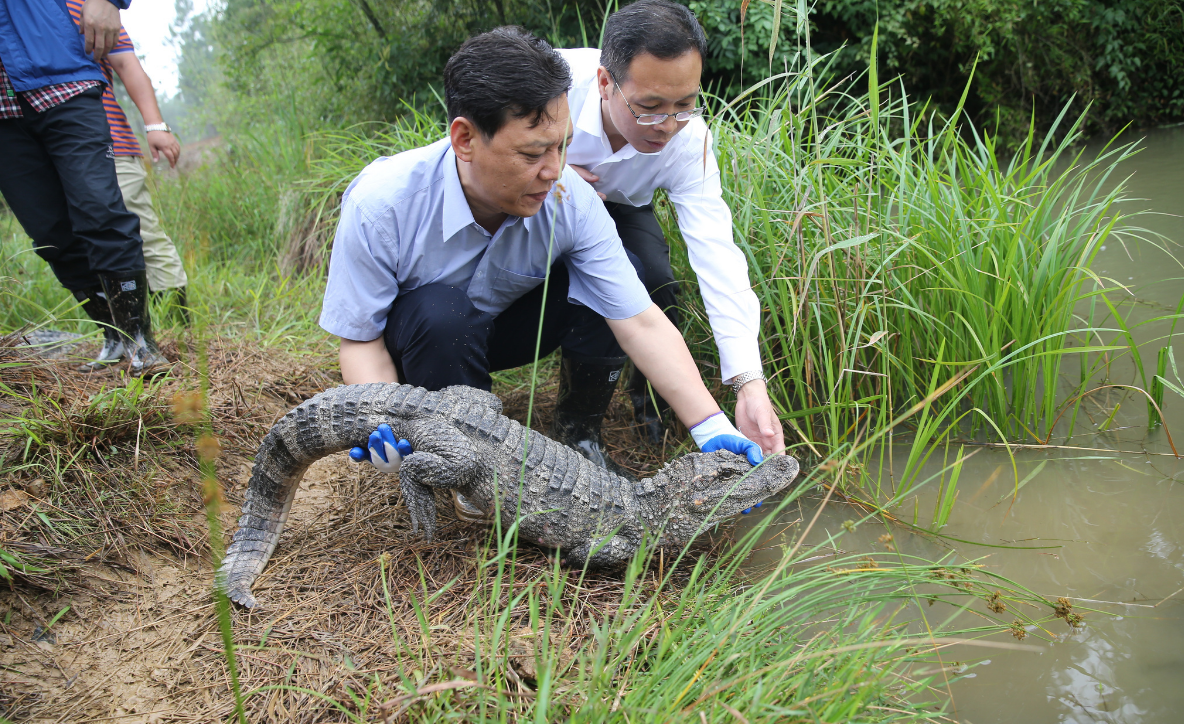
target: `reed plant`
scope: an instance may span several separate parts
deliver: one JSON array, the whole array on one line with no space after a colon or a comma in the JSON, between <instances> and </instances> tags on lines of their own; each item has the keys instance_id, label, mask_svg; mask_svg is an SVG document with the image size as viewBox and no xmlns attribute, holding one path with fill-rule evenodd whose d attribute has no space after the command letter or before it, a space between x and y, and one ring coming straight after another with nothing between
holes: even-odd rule
<instances>
[{"instance_id":1,"label":"reed plant","mask_svg":"<svg viewBox=\"0 0 1184 724\"><path fill-rule=\"evenodd\" d=\"M1095 254L1106 241L1139 233L1117 209L1126 194L1115 168L1136 150L1133 145L1111 145L1089 158L1082 149L1079 123L1062 118L1043 140L1031 129L1020 153L1003 153L992 135L971 125L960 109L947 119L911 104L901 90L877 82L873 64L866 91L855 79L816 87L805 73L785 76L772 97L724 108L713 127L726 196L733 211L737 240L746 252L764 316L763 346L773 400L803 449L819 457L881 429L900 410L925 397L938 383L964 373L941 401L908 424L905 468L885 471L907 481L940 443L986 435L1001 441L1045 442L1065 407L1087 387L1101 360L1139 352L1120 320L1090 313L1095 309L1114 311L1126 290L1089 269ZM703 314L693 314L689 339L710 340ZM712 360L712 351L706 343L694 351L699 359ZM666 231L678 234L669 214Z\"/></svg>"}]
</instances>

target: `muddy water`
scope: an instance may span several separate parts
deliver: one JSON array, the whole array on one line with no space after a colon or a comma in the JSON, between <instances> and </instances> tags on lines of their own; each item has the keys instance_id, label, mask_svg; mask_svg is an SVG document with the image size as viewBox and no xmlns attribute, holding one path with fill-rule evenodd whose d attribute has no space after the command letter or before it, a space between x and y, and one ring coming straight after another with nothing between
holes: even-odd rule
<instances>
[{"instance_id":1,"label":"muddy water","mask_svg":"<svg viewBox=\"0 0 1184 724\"><path fill-rule=\"evenodd\" d=\"M946 652L946 659L974 663L965 677L950 684L956 720L975 724L1071 722L1184 722L1184 462L1171 457L1166 432L1146 428L1146 404L1115 391L1086 403L1087 416L1072 439L1053 441L1089 450L1025 451L1017 455L1020 480L1031 477L1012 506L1008 495L1015 483L1006 454L985 448L969 461L962 472L959 497L945 535L991 545L1056 547L1036 550L1011 550L956 544L961 558L985 557L989 568L1052 599L1065 595L1086 611L1087 627L1076 633L1059 620L1047 628L1055 637L1051 643L1027 638L1042 647L1041 653L963 648ZM1157 213L1132 222L1180 244L1184 239L1184 127L1145 132L1144 151L1122 166L1132 195L1146 200L1128 203L1127 210L1150 209ZM1126 244L1109 241L1093 265L1096 272L1128 286L1136 303L1124 311L1131 323L1173 313L1184 293L1184 268L1148 243L1129 239ZM1150 375L1170 325L1156 322L1136 332ZM1167 427L1184 453L1184 400L1168 391L1165 406ZM872 550L885 530L869 525L841 539L843 550ZM896 544L906 553L933 556L943 551L935 542L895 532ZM841 507L826 513L820 523L831 533L842 533L841 522L852 514ZM1139 383L1133 366L1127 360L1113 367L1111 382ZM928 526L932 518L933 498L921 495L919 524ZM1106 432L1097 431L1117 402L1122 404ZM1184 369L1184 341L1173 344L1177 362Z\"/></svg>"}]
</instances>

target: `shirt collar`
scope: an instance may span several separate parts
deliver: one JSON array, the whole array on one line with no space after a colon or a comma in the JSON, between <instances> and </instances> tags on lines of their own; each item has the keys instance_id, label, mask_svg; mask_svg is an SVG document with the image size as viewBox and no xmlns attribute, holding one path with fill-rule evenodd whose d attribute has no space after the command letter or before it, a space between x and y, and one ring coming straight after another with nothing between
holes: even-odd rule
<instances>
[{"instance_id":1,"label":"shirt collar","mask_svg":"<svg viewBox=\"0 0 1184 724\"><path fill-rule=\"evenodd\" d=\"M457 168L457 159L450 144L443 157L444 173L444 180L442 212L443 216L442 223L443 241L447 241L465 228L476 222L464 193Z\"/></svg>"},{"instance_id":2,"label":"shirt collar","mask_svg":"<svg viewBox=\"0 0 1184 724\"><path fill-rule=\"evenodd\" d=\"M457 168L457 159L450 144L444 155L444 180L442 214L442 229L443 239L445 243L467 227L477 225L470 206L464 193ZM509 215L498 230L508 229L523 219Z\"/></svg>"},{"instance_id":3,"label":"shirt collar","mask_svg":"<svg viewBox=\"0 0 1184 724\"><path fill-rule=\"evenodd\" d=\"M639 153L631 144L627 144L618 151L614 153L603 126L602 107L602 101L596 88L592 87L581 110L576 125L580 130L599 139L603 150L607 157L613 157L617 160L625 160Z\"/></svg>"}]
</instances>

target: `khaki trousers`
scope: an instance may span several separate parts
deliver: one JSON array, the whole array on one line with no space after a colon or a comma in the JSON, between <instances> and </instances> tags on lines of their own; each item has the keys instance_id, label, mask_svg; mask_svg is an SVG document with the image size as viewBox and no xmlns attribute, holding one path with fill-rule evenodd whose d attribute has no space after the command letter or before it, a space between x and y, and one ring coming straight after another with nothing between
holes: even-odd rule
<instances>
[{"instance_id":1,"label":"khaki trousers","mask_svg":"<svg viewBox=\"0 0 1184 724\"><path fill-rule=\"evenodd\" d=\"M143 157L118 155L115 159L118 181L126 208L140 218L140 233L143 240L143 254L149 286L152 291L156 291L187 286L187 276L174 243L162 228L153 206L151 197L146 184L147 176Z\"/></svg>"}]
</instances>

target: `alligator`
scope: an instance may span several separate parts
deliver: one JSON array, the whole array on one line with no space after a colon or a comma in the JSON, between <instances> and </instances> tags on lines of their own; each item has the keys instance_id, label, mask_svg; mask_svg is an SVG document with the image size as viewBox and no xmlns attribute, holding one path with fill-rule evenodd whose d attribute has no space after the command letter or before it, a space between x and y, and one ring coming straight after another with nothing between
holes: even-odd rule
<instances>
[{"instance_id":1,"label":"alligator","mask_svg":"<svg viewBox=\"0 0 1184 724\"><path fill-rule=\"evenodd\" d=\"M411 385L375 383L341 386L316 395L282 417L262 441L254 465L237 530L217 573L217 583L232 601L248 609L257 605L251 589L277 545L303 474L312 463L327 455L364 444L379 424L388 423L397 437L409 440L414 451L402 459L398 473L403 498L411 517L412 531L431 541L436 531L435 489L455 489L487 512L498 511L503 525L519 525L519 540L558 550L562 564L572 568L611 569L626 565L646 537L663 548L678 550L719 522L752 507L789 486L798 474L798 463L788 455L770 456L754 469L744 456L724 451L685 454L649 478L635 482L600 468L573 450L501 414L501 401L492 393L460 385L433 392Z\"/></svg>"}]
</instances>

